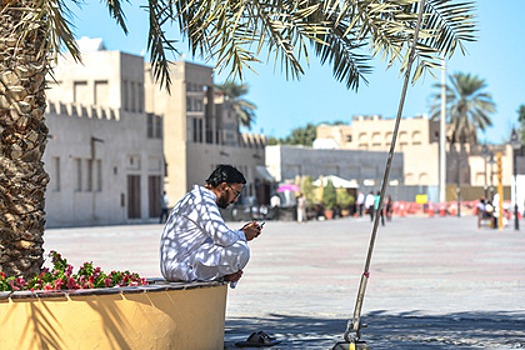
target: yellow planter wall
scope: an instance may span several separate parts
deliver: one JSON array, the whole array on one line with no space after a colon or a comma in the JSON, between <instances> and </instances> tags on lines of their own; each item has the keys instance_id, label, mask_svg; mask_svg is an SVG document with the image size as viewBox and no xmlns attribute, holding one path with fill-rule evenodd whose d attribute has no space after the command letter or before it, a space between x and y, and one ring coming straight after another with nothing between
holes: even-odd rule
<instances>
[{"instance_id":1,"label":"yellow planter wall","mask_svg":"<svg viewBox=\"0 0 525 350\"><path fill-rule=\"evenodd\" d=\"M224 333L227 290L226 284L194 289L84 296L72 294L68 296L45 298L21 299L0 300L0 343L4 349L160 349L203 350L224 349Z\"/></svg>"}]
</instances>

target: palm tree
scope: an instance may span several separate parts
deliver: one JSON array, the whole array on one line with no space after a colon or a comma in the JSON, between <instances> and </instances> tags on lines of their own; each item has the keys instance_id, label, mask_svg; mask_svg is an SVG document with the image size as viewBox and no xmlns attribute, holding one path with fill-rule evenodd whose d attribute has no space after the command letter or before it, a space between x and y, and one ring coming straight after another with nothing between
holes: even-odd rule
<instances>
[{"instance_id":1,"label":"palm tree","mask_svg":"<svg viewBox=\"0 0 525 350\"><path fill-rule=\"evenodd\" d=\"M380 55L390 64L396 61L402 62L401 71L405 71L419 8L419 0L348 0L344 1L298 0L241 1L201 0L148 0L145 8L149 13L148 50L155 80L168 89L170 85L168 51L177 53L176 42L168 37L167 31L177 27L182 37L186 38L192 54L215 60L218 70L228 70L233 79L243 77L243 72L267 52L267 59L279 62L287 77L297 78L304 73L300 60L309 61L311 46L323 63L331 63L334 77L354 90L371 70L369 63L373 57ZM0 159L0 268L6 275L30 278L39 272L43 262L44 195L48 178L42 165L42 154L45 148L47 133L44 119L45 99L45 81L51 66L59 56L61 48L66 48L78 62L81 58L71 30L71 15L64 0L3 0L0 15L0 137L2 144ZM464 42L474 40L475 27L472 3L455 0L427 0L424 10L426 14L416 52L418 66L414 78L436 65L442 53L452 56L458 47L463 52ZM106 0L109 13L123 30L128 32L120 0ZM73 0L74 5L83 5L81 1Z\"/></svg>"},{"instance_id":2,"label":"palm tree","mask_svg":"<svg viewBox=\"0 0 525 350\"><path fill-rule=\"evenodd\" d=\"M451 145L450 152L455 152L456 164L456 170L449 179L456 178L458 194L458 201L460 201L459 191L461 186L462 170L462 164L466 165L467 163L460 160L467 157L465 147L465 143L477 144L478 140L477 135L478 130L485 131L487 126L492 126L490 115L495 112L495 104L492 100L491 94L483 91L487 86L484 80L475 75L460 73L453 74L449 78L452 86L446 86L446 108L448 136ZM431 118L435 119L439 118L441 111L441 92L436 92L433 96L434 103L431 108ZM461 146L459 151L451 146L457 143ZM435 84L433 87L441 89L441 84ZM458 217L460 207L458 203Z\"/></svg>"},{"instance_id":3,"label":"palm tree","mask_svg":"<svg viewBox=\"0 0 525 350\"><path fill-rule=\"evenodd\" d=\"M446 105L448 120L447 120L451 143L463 143L468 142L477 143L477 134L478 130L485 131L488 126L492 126L490 115L494 113L496 105L493 101L490 93L483 91L487 86L484 80L475 75L460 73L453 74L449 77L451 86L446 85ZM441 92L436 92L433 96L434 103L431 108L431 119L439 119L441 111ZM441 89L441 84L435 84L434 87Z\"/></svg>"},{"instance_id":4,"label":"palm tree","mask_svg":"<svg viewBox=\"0 0 525 350\"><path fill-rule=\"evenodd\" d=\"M221 84L214 87L223 93L226 101L228 101L229 107L232 108L235 113L239 125L246 127L251 130L252 125L255 124L256 117L254 112L258 106L247 100L241 97L248 94L249 88L248 84L244 83L239 84L227 81Z\"/></svg>"},{"instance_id":5,"label":"palm tree","mask_svg":"<svg viewBox=\"0 0 525 350\"><path fill-rule=\"evenodd\" d=\"M519 128L518 132L520 133L520 137L523 142L525 142L525 105L523 104L521 104L518 109L517 111L518 115L518 122L519 122L521 126Z\"/></svg>"}]
</instances>

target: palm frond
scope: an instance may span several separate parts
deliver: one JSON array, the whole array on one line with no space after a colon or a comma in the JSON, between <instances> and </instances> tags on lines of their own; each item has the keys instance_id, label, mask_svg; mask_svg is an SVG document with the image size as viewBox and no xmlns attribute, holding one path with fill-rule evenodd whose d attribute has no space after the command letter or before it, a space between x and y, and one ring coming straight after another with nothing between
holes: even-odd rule
<instances>
[{"instance_id":1,"label":"palm frond","mask_svg":"<svg viewBox=\"0 0 525 350\"><path fill-rule=\"evenodd\" d=\"M149 20L150 24L149 29L147 48L150 54L150 60L154 81L159 82L161 86L165 87L168 93L170 92L171 79L170 74L169 61L166 56L166 50L178 53L178 50L173 45L175 41L168 40L162 27L163 24L167 21L166 16L166 7L155 1L149 1L147 10L149 14Z\"/></svg>"},{"instance_id":2,"label":"palm frond","mask_svg":"<svg viewBox=\"0 0 525 350\"><path fill-rule=\"evenodd\" d=\"M72 31L73 26L71 20L73 14L64 1L60 0L44 0L36 3L34 7L24 6L16 8L23 13L18 25L22 30L18 31L25 37L30 37L36 34L37 29L43 28L44 39L42 42L42 46L39 51L39 54L46 55L48 59L56 62L63 46L70 52L73 58L77 61L81 61L81 56ZM11 6L15 5L20 6L20 2L12 2ZM24 39L20 37L20 42Z\"/></svg>"},{"instance_id":3,"label":"palm frond","mask_svg":"<svg viewBox=\"0 0 525 350\"><path fill-rule=\"evenodd\" d=\"M106 0L105 2L108 9L110 15L117 23L122 29L126 35L128 34L128 30L125 23L126 18L121 5L121 1L119 0ZM129 0L123 0L129 3L130 3Z\"/></svg>"}]
</instances>

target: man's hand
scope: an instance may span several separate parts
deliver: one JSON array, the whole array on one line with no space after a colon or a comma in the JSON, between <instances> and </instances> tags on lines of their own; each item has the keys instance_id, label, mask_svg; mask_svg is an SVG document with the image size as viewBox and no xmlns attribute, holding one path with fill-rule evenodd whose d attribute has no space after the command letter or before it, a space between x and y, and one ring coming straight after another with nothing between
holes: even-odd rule
<instances>
[{"instance_id":1,"label":"man's hand","mask_svg":"<svg viewBox=\"0 0 525 350\"><path fill-rule=\"evenodd\" d=\"M232 282L234 283L239 281L242 276L243 272L244 271L240 270L239 271L230 275L225 275L224 278L225 281Z\"/></svg>"},{"instance_id":2,"label":"man's hand","mask_svg":"<svg viewBox=\"0 0 525 350\"><path fill-rule=\"evenodd\" d=\"M258 223L254 220L254 221L248 224L247 224L241 229L244 233L247 241L250 241L259 236L261 232L261 228Z\"/></svg>"}]
</instances>

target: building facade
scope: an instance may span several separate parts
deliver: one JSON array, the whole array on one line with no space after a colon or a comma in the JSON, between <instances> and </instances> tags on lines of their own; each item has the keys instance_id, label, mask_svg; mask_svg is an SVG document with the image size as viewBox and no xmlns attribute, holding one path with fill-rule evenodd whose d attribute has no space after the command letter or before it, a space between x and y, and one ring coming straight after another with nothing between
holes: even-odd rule
<instances>
[{"instance_id":1,"label":"building facade","mask_svg":"<svg viewBox=\"0 0 525 350\"><path fill-rule=\"evenodd\" d=\"M150 64L146 64L145 88L146 94L146 111L155 115L160 115L163 121L164 145L166 168L165 187L172 206L196 184L204 185L207 178L218 164L230 164L236 167L245 175L247 182L242 197L258 197L258 201L265 202L269 200L268 184L260 170L264 166L266 141L264 135L240 135L235 113L225 98L214 89L213 71L211 67L180 61L172 63L170 67L171 84L169 93L153 81Z\"/></svg>"},{"instance_id":2,"label":"building facade","mask_svg":"<svg viewBox=\"0 0 525 350\"><path fill-rule=\"evenodd\" d=\"M387 152L375 151L331 149L319 149L297 146L274 145L266 147L266 166L271 175L278 181L295 180L296 177L309 176L316 179L321 176L334 175L361 185L373 187L378 187L383 178L385 164L387 156ZM394 185L403 184L403 154L397 154L393 157L389 184Z\"/></svg>"},{"instance_id":3,"label":"building facade","mask_svg":"<svg viewBox=\"0 0 525 350\"><path fill-rule=\"evenodd\" d=\"M411 118L403 118L401 122L396 145L396 152L402 152L404 156L404 163L403 176L405 185L439 186L439 122L430 120L427 116L418 116ZM509 186L511 182L512 166L512 148L508 145L490 145L485 149L479 144L452 144L446 143L446 178L447 184L466 186L488 187L492 183L495 187L494 178L495 166L490 161L490 155L495 156L498 152L502 152L503 177L502 181L504 186ZM384 119L379 115L369 115L367 116L354 116L351 125L320 125L317 129L317 138L339 149L379 151L389 151L394 127L395 119Z\"/></svg>"},{"instance_id":4,"label":"building facade","mask_svg":"<svg viewBox=\"0 0 525 350\"><path fill-rule=\"evenodd\" d=\"M164 172L162 133L152 125L161 125L160 117L144 112L144 63L142 57L115 51L101 51L83 52L83 64L78 64L68 56L63 57L54 71L55 80L49 79L48 104L46 119L49 130L49 140L44 157L45 166L50 178L46 195L47 227L135 223L158 220L160 213L160 197L162 193Z\"/></svg>"}]
</instances>

